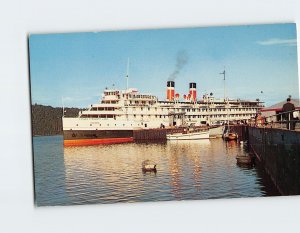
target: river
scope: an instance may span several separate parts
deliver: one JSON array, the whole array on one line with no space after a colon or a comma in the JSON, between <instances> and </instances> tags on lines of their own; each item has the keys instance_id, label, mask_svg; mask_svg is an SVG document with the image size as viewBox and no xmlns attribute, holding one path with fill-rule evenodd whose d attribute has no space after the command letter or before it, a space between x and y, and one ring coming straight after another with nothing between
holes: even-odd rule
<instances>
[{"instance_id":1,"label":"river","mask_svg":"<svg viewBox=\"0 0 300 233\"><path fill-rule=\"evenodd\" d=\"M33 137L34 156L35 202L37 206L108 203L156 201L185 200L196 200L226 198L271 196L280 195L262 168L258 166L241 167L236 164L236 154L249 154L247 147L233 141L225 142L221 139L190 141L179 141L159 143L134 143L77 147L64 147L62 136ZM141 164L146 158L157 162L157 173L142 173Z\"/></svg>"}]
</instances>

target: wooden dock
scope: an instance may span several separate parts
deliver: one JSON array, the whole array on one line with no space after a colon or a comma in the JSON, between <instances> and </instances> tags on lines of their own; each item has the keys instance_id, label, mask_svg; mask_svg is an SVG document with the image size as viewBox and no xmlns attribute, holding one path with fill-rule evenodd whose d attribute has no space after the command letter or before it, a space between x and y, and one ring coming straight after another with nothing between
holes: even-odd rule
<instances>
[{"instance_id":1,"label":"wooden dock","mask_svg":"<svg viewBox=\"0 0 300 233\"><path fill-rule=\"evenodd\" d=\"M178 133L183 132L184 129L182 128L166 129L148 129L134 130L133 135L134 141L165 141L166 139L166 135L169 133Z\"/></svg>"},{"instance_id":2,"label":"wooden dock","mask_svg":"<svg viewBox=\"0 0 300 233\"><path fill-rule=\"evenodd\" d=\"M172 128L146 129L134 130L133 133L133 139L138 142L141 141L163 141L167 140L166 137L167 134L179 133L183 133L186 128L182 127L177 127L179 128Z\"/></svg>"}]
</instances>

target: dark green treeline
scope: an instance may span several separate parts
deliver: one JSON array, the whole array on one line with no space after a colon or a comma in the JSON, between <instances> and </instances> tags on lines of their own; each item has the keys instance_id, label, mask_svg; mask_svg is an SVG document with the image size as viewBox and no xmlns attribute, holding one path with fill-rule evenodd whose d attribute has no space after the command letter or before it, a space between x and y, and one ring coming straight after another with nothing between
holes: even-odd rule
<instances>
[{"instance_id":1,"label":"dark green treeline","mask_svg":"<svg viewBox=\"0 0 300 233\"><path fill-rule=\"evenodd\" d=\"M32 105L32 132L33 136L38 136L57 135L62 134L62 117L63 111L61 107L56 107L46 106L37 104L33 104L35 105ZM78 116L79 111L83 110L82 109L76 108L65 108L65 116L72 117L74 117Z\"/></svg>"}]
</instances>

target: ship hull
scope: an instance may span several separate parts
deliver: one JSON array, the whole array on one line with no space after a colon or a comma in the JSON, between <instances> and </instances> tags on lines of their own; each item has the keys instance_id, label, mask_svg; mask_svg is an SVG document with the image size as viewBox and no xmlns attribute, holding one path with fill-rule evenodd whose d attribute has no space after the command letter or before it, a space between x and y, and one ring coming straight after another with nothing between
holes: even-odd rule
<instances>
[{"instance_id":1,"label":"ship hull","mask_svg":"<svg viewBox=\"0 0 300 233\"><path fill-rule=\"evenodd\" d=\"M65 130L64 133L64 146L85 146L89 145L106 144L111 144L122 143L133 142L133 130Z\"/></svg>"}]
</instances>

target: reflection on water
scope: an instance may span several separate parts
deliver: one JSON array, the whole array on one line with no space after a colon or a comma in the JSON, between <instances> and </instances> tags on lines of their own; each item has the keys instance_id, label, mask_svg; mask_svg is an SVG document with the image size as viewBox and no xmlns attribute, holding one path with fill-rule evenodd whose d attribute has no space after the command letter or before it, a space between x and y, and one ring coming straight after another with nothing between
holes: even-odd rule
<instances>
[{"instance_id":1,"label":"reflection on water","mask_svg":"<svg viewBox=\"0 0 300 233\"><path fill-rule=\"evenodd\" d=\"M134 143L111 145L105 145L81 147L62 147L62 137L49 137L45 139L41 138L34 138L36 201L38 205L43 205L103 203L180 200L243 197L255 196L278 195L263 172L256 167L249 167L245 168L237 166L235 158L237 154L247 154L248 152L235 141L223 142L223 139L191 141L173 141L165 143L138 144ZM142 173L141 163L147 159L157 162L157 173ZM51 172L47 171L49 167Z\"/></svg>"}]
</instances>

